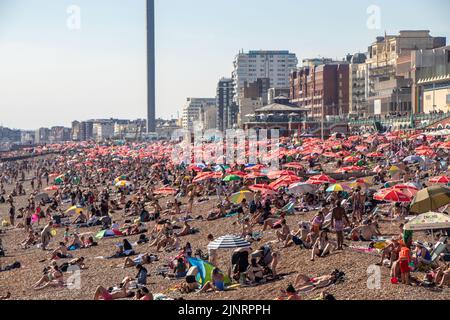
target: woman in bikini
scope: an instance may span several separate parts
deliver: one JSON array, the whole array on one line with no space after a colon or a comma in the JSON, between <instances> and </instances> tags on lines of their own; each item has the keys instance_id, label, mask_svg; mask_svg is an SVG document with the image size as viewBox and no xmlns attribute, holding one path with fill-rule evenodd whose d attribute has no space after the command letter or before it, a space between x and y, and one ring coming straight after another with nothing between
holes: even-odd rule
<instances>
[{"instance_id":1,"label":"woman in bikini","mask_svg":"<svg viewBox=\"0 0 450 320\"><path fill-rule=\"evenodd\" d=\"M97 287L96 291L95 291L93 299L96 300L114 300L127 298L135 296L132 292L128 291L129 283L131 282L131 278L126 277L123 281L120 286L121 287L120 291L114 292L110 292L113 290L108 290L105 288L101 286Z\"/></svg>"},{"instance_id":2,"label":"woman in bikini","mask_svg":"<svg viewBox=\"0 0 450 320\"><path fill-rule=\"evenodd\" d=\"M32 287L36 290L41 290L48 287L62 287L64 284L63 278L63 274L60 270L55 261L54 261L49 269L46 269L44 274L39 281L35 283L36 284Z\"/></svg>"}]
</instances>

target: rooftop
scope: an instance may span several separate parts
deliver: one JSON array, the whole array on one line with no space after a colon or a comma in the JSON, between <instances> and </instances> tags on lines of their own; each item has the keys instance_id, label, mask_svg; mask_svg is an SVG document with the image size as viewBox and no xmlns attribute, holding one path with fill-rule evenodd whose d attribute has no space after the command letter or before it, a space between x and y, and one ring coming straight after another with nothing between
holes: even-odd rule
<instances>
[{"instance_id":1,"label":"rooftop","mask_svg":"<svg viewBox=\"0 0 450 320\"><path fill-rule=\"evenodd\" d=\"M291 112L297 113L302 112L300 108L277 103L272 103L274 104L271 104L255 110L255 112L260 113L278 112L287 113L293 113Z\"/></svg>"}]
</instances>

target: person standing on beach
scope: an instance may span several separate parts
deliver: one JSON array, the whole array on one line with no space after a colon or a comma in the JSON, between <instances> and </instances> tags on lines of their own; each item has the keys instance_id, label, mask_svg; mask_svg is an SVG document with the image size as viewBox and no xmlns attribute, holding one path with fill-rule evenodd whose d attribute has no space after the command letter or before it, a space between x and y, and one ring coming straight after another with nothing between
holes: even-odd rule
<instances>
[{"instance_id":1,"label":"person standing on beach","mask_svg":"<svg viewBox=\"0 0 450 320\"><path fill-rule=\"evenodd\" d=\"M343 250L344 238L343 230L344 230L346 224L350 225L349 219L348 218L345 212L345 209L341 207L341 205L340 201L337 201L335 206L332 211L331 225L334 230L335 230L337 237L337 250Z\"/></svg>"},{"instance_id":2,"label":"person standing on beach","mask_svg":"<svg viewBox=\"0 0 450 320\"><path fill-rule=\"evenodd\" d=\"M42 250L46 250L46 248L49 243L52 236L51 233L53 222L51 221L45 226L41 233L42 249Z\"/></svg>"}]
</instances>

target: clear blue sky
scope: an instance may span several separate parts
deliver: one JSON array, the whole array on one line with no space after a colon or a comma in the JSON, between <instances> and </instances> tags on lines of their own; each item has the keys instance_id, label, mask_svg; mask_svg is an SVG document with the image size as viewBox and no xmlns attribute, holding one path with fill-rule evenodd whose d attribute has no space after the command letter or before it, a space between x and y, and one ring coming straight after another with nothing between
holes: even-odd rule
<instances>
[{"instance_id":1,"label":"clear blue sky","mask_svg":"<svg viewBox=\"0 0 450 320\"><path fill-rule=\"evenodd\" d=\"M54 125L69 125L72 120L105 117L130 118L145 117L146 103L146 73L145 0L0 0L0 125L28 129ZM296 53L299 59L318 56L341 58L347 53L364 52L377 35L397 33L400 29L430 29L433 36L446 36L450 43L450 24L448 18L450 4L449 0L347 0L343 1L321 0L314 1L288 0L156 0L157 100L157 115L165 118L176 117L187 97L214 97L218 78L231 75L233 58L240 49L286 49ZM66 12L68 5L78 5L81 9L81 30L74 31L67 28L66 23L69 16ZM366 24L369 17L366 11L371 4L381 8L381 28L377 30L369 29Z\"/></svg>"}]
</instances>

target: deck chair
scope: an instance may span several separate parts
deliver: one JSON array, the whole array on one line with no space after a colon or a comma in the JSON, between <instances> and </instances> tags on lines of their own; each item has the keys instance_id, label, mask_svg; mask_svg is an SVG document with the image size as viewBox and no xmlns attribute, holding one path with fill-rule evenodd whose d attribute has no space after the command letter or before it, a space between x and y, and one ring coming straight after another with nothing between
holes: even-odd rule
<instances>
[{"instance_id":1,"label":"deck chair","mask_svg":"<svg viewBox=\"0 0 450 320\"><path fill-rule=\"evenodd\" d=\"M442 253L446 250L446 246L445 241L440 241L436 243L432 251L431 252L432 260L430 261L435 262L440 258L440 257Z\"/></svg>"}]
</instances>

